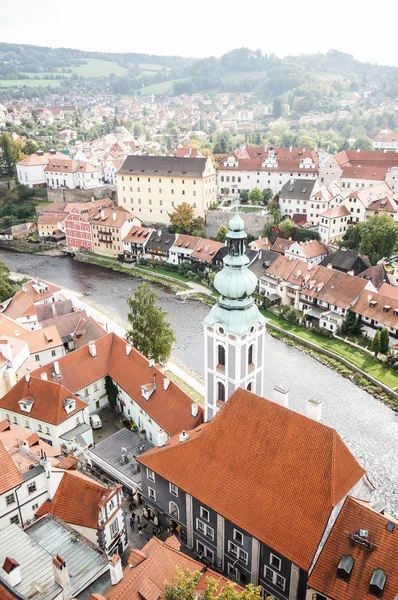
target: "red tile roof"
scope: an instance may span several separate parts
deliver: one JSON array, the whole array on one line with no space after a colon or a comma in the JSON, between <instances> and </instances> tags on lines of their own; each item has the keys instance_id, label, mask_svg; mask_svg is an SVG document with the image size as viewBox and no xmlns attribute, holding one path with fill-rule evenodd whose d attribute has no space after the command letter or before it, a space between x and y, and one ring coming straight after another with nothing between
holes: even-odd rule
<instances>
[{"instance_id":1,"label":"red tile roof","mask_svg":"<svg viewBox=\"0 0 398 600\"><path fill-rule=\"evenodd\" d=\"M215 257L221 248L225 247L225 244L217 241L202 238L195 248L195 250L191 253L191 257L203 262L212 262Z\"/></svg>"},{"instance_id":2,"label":"red tile roof","mask_svg":"<svg viewBox=\"0 0 398 600\"><path fill-rule=\"evenodd\" d=\"M61 291L60 287L39 278L35 278L27 282L22 285L22 290L31 298L34 303L41 301L52 296L56 293ZM38 285L46 286L48 289L41 292L36 291L34 286Z\"/></svg>"},{"instance_id":3,"label":"red tile roof","mask_svg":"<svg viewBox=\"0 0 398 600\"><path fill-rule=\"evenodd\" d=\"M60 347L62 347L62 340L55 325L50 325L34 331L32 331L21 334L18 338L28 343L30 354L38 353L45 350Z\"/></svg>"},{"instance_id":4,"label":"red tile roof","mask_svg":"<svg viewBox=\"0 0 398 600\"><path fill-rule=\"evenodd\" d=\"M112 495L119 485L109 489L91 480L87 477L79 473L68 471L63 474L62 479L54 496L52 501L47 501L39 507L36 513L37 518L46 514L52 514L62 520L69 524L77 525L95 529L100 528L98 521L101 507L104 503L103 496L107 498Z\"/></svg>"},{"instance_id":5,"label":"red tile roof","mask_svg":"<svg viewBox=\"0 0 398 600\"><path fill-rule=\"evenodd\" d=\"M24 376L16 385L15 384L7 394L0 399L0 406L2 409L23 415L54 425L58 425L76 414L87 406L83 401L75 397L71 392L58 382L46 381L36 377L32 376L28 384ZM27 398L34 401L30 413L21 411L19 401ZM76 403L76 409L68 414L65 410L64 405L64 400L72 397Z\"/></svg>"},{"instance_id":6,"label":"red tile roof","mask_svg":"<svg viewBox=\"0 0 398 600\"><path fill-rule=\"evenodd\" d=\"M383 181L387 172L390 168L398 166L398 154L394 151L372 150L374 151L362 150L358 151L352 150L348 150L337 153L334 157L337 162L342 169L344 178L361 179L365 179L377 181Z\"/></svg>"},{"instance_id":7,"label":"red tile roof","mask_svg":"<svg viewBox=\"0 0 398 600\"><path fill-rule=\"evenodd\" d=\"M201 240L201 238L200 237L182 234L177 234L177 236L173 246L176 247L183 249L187 249L194 250L198 244Z\"/></svg>"},{"instance_id":8,"label":"red tile roof","mask_svg":"<svg viewBox=\"0 0 398 600\"><path fill-rule=\"evenodd\" d=\"M33 301L23 290L19 290L14 296L11 301L8 305L4 312L5 315L12 319L16 319L25 316L31 316L36 315L36 310Z\"/></svg>"},{"instance_id":9,"label":"red tile roof","mask_svg":"<svg viewBox=\"0 0 398 600\"><path fill-rule=\"evenodd\" d=\"M196 588L197 593L205 589L207 579L209 578L216 581L217 585L216 593L220 594L225 588L228 582L226 578L209 569L203 571L203 564L181 553L167 540L163 542L156 538L152 538L143 548L141 552L133 550L128 561L133 567L125 569L123 579L117 584L112 587L105 593L107 600L157 600L164 597L164 591L165 583L171 583L176 574L176 568L202 573ZM144 554L145 560L136 561L139 554ZM238 593L242 591L241 587L235 584L235 588Z\"/></svg>"},{"instance_id":10,"label":"red tile roof","mask_svg":"<svg viewBox=\"0 0 398 600\"><path fill-rule=\"evenodd\" d=\"M331 218L339 218L350 215L350 212L348 208L344 205L340 205L340 206L335 207L328 210L324 212L319 215L321 217L333 219Z\"/></svg>"},{"instance_id":11,"label":"red tile roof","mask_svg":"<svg viewBox=\"0 0 398 600\"><path fill-rule=\"evenodd\" d=\"M58 152L54 154L52 153L45 153L41 154L33 153L17 163L17 165L24 166L30 166L47 165L50 160L65 160L65 155Z\"/></svg>"},{"instance_id":12,"label":"red tile roof","mask_svg":"<svg viewBox=\"0 0 398 600\"><path fill-rule=\"evenodd\" d=\"M283 254L293 243L292 239L288 239L280 238L278 237L274 243L271 248L271 250Z\"/></svg>"},{"instance_id":13,"label":"red tile roof","mask_svg":"<svg viewBox=\"0 0 398 600\"><path fill-rule=\"evenodd\" d=\"M382 325L396 329L398 329L398 297L385 296L380 293L364 290L355 303L352 308L355 313L373 320L377 321ZM397 310L397 314L393 313Z\"/></svg>"},{"instance_id":14,"label":"red tile roof","mask_svg":"<svg viewBox=\"0 0 398 600\"><path fill-rule=\"evenodd\" d=\"M237 150L229 154L223 161L219 163L219 170L243 170L266 171L300 171L300 161L306 158L310 158L315 164L315 169L301 169L304 171L313 173L317 172L319 165L319 161L317 153L310 148L285 148L273 147L274 152L277 162L277 166L262 166L264 160L270 157L270 148L256 147L246 147L243 151ZM238 161L238 166L225 166L224 163L228 157L233 155Z\"/></svg>"},{"instance_id":15,"label":"red tile roof","mask_svg":"<svg viewBox=\"0 0 398 600\"><path fill-rule=\"evenodd\" d=\"M0 494L2 494L21 484L24 480L19 470L10 456L2 442L0 440Z\"/></svg>"},{"instance_id":16,"label":"red tile roof","mask_svg":"<svg viewBox=\"0 0 398 600\"><path fill-rule=\"evenodd\" d=\"M104 227L121 228L125 222L134 219L134 215L129 212L122 207L118 206L116 207L110 207L102 209L98 211L91 215L90 219L90 223L99 227L106 226Z\"/></svg>"},{"instance_id":17,"label":"red tile roof","mask_svg":"<svg viewBox=\"0 0 398 600\"><path fill-rule=\"evenodd\" d=\"M133 226L127 235L123 240L124 242L135 243L141 243L145 242L148 238L152 230L151 228L143 227L139 227Z\"/></svg>"},{"instance_id":18,"label":"red tile roof","mask_svg":"<svg viewBox=\"0 0 398 600\"><path fill-rule=\"evenodd\" d=\"M239 388L212 421L198 428L191 439L181 443L175 438L162 447L153 449L138 458L139 462L187 492L304 569L308 570L332 510L364 475L364 470L356 461L335 430L247 391Z\"/></svg>"},{"instance_id":19,"label":"red tile roof","mask_svg":"<svg viewBox=\"0 0 398 600\"><path fill-rule=\"evenodd\" d=\"M171 381L167 390L163 390L166 377L156 366L149 368L149 361L133 347L128 357L126 353L127 342L112 332L96 340L96 354L95 359L90 355L88 345L84 346L66 355L58 360L60 371L60 377L53 376L53 364L46 365L34 372L35 376L40 377L40 373L46 373L49 381L61 382L65 388L74 393L84 388L88 385L109 374L135 401L141 407L171 436L180 432L184 429L190 429L195 427L203 421L203 411L200 406L197 417L192 417L191 412L192 400L175 383ZM154 374L156 381L156 390L148 400L143 400L141 386L153 382Z\"/></svg>"},{"instance_id":20,"label":"red tile roof","mask_svg":"<svg viewBox=\"0 0 398 600\"><path fill-rule=\"evenodd\" d=\"M382 569L387 577L383 595L383 600L395 600L398 592L398 571L397 567L398 549L398 522L371 509L369 505L355 500L351 497L347 498L332 530L309 578L308 585L322 594L334 600L374 600L375 596L369 593L369 584L374 570ZM336 577L338 566L343 555L351 555L354 561L350 579L348 583ZM368 541L375 545L371 551L361 544L353 542L349 535L358 533L360 529L368 531ZM388 522L394 527L392 532L387 529Z\"/></svg>"},{"instance_id":21,"label":"red tile roof","mask_svg":"<svg viewBox=\"0 0 398 600\"><path fill-rule=\"evenodd\" d=\"M378 291L381 295L387 296L391 298L398 299L398 288L388 283L384 282L381 286Z\"/></svg>"}]
</instances>

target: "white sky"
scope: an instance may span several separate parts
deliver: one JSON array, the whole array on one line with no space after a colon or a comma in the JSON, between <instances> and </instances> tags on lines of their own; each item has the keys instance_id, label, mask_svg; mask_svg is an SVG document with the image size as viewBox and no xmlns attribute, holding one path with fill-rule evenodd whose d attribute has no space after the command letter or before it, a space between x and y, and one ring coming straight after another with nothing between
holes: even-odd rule
<instances>
[{"instance_id":1,"label":"white sky","mask_svg":"<svg viewBox=\"0 0 398 600\"><path fill-rule=\"evenodd\" d=\"M396 44L398 8L398 0L383 0L377 3L366 0L332 0L314 3L303 0L149 0L118 0L113 2L108 0L58 0L44 3L21 0L15 2L3 0L0 15L0 41L58 47L62 46L88 50L191 56L197 57L218 56L232 49L244 46L279 55L324 52L331 48L351 53L360 60L398 66L398 53Z\"/></svg>"}]
</instances>

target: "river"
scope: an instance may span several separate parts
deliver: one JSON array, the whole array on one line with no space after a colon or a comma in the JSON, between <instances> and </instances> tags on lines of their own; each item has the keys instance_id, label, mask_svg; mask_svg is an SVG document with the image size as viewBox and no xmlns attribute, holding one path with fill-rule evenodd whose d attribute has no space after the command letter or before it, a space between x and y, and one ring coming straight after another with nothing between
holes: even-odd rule
<instances>
[{"instance_id":1,"label":"river","mask_svg":"<svg viewBox=\"0 0 398 600\"><path fill-rule=\"evenodd\" d=\"M305 413L306 400L311 397L320 398L323 402L322 422L336 429L359 461L365 468L371 481L376 487L375 498L384 500L394 514L398 516L398 416L386 406L342 376L326 367L311 357L267 335L265 352L266 370L264 396L271 398L274 386L278 384L287 386L290 390L289 406L298 412ZM78 262L68 257L48 257L35 254L24 254L0 250L0 258L5 261L12 271L39 277L76 291L89 294L88 298L125 320L127 315L127 299L140 284L142 280L98 266ZM159 285L153 284L161 305L168 314L168 318L176 333L177 343L172 355L203 375L203 337L202 322L210 308L198 302L177 300L174 293Z\"/></svg>"}]
</instances>

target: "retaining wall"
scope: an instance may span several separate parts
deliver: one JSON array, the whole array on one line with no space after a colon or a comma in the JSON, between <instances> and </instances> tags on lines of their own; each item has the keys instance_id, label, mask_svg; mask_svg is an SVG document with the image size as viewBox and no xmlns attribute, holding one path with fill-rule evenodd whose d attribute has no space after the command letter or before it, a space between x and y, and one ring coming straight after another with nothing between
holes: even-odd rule
<instances>
[{"instance_id":1,"label":"retaining wall","mask_svg":"<svg viewBox=\"0 0 398 600\"><path fill-rule=\"evenodd\" d=\"M223 225L227 226L229 220L233 217L233 212L228 212L222 211L212 210L210 211L206 211L205 215L207 235L211 237L215 237L220 226ZM265 225L269 222L270 216L268 215L261 215L257 213L241 213L240 214L245 224L245 232L251 234L255 237L259 237L262 236Z\"/></svg>"},{"instance_id":2,"label":"retaining wall","mask_svg":"<svg viewBox=\"0 0 398 600\"><path fill-rule=\"evenodd\" d=\"M108 185L90 189L63 189L65 188L57 189L47 188L48 200L52 202L90 202L92 198L96 199L109 198L116 200L116 186Z\"/></svg>"},{"instance_id":3,"label":"retaining wall","mask_svg":"<svg viewBox=\"0 0 398 600\"><path fill-rule=\"evenodd\" d=\"M394 392L393 390L353 364L333 352L323 348L314 343L304 339L269 322L267 324L267 329L273 329L294 340L303 345L313 349L341 362L341 363L354 371L360 373L364 377L382 389L393 397L398 400L398 393Z\"/></svg>"}]
</instances>

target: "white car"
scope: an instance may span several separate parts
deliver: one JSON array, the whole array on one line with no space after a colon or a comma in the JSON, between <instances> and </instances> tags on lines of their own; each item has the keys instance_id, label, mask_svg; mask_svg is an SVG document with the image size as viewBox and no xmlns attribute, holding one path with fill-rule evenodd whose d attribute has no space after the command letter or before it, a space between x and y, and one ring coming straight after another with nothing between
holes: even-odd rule
<instances>
[{"instance_id":1,"label":"white car","mask_svg":"<svg viewBox=\"0 0 398 600\"><path fill-rule=\"evenodd\" d=\"M102 423L101 419L98 415L94 414L90 416L90 424L93 430L94 429L98 429L102 428Z\"/></svg>"}]
</instances>

